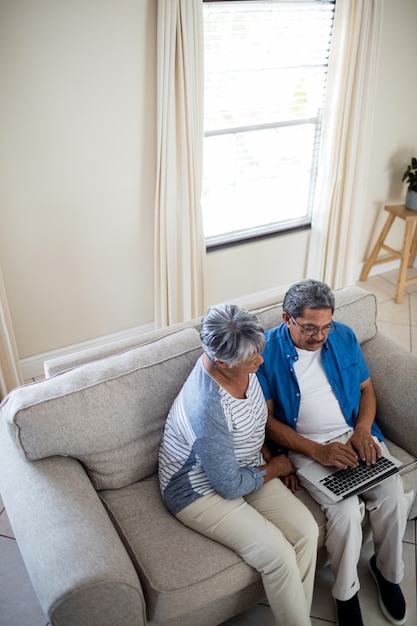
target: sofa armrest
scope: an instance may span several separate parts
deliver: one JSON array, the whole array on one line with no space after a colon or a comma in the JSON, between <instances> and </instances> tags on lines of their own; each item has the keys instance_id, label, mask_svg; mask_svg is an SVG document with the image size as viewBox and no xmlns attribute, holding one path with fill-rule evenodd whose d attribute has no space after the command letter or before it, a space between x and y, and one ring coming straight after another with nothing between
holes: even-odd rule
<instances>
[{"instance_id":1,"label":"sofa armrest","mask_svg":"<svg viewBox=\"0 0 417 626\"><path fill-rule=\"evenodd\" d=\"M374 338L362 344L362 349L370 370L377 397L377 421L384 435L415 457L417 457L417 357L403 349L379 331Z\"/></svg>"},{"instance_id":2,"label":"sofa armrest","mask_svg":"<svg viewBox=\"0 0 417 626\"><path fill-rule=\"evenodd\" d=\"M0 419L0 491L19 547L38 599L52 626L90 626L94 623L103 626L124 626L128 624L146 625L146 610L140 583L132 563L95 490L79 462L71 458L54 457L34 462L26 461L5 428L4 419Z\"/></svg>"}]
</instances>

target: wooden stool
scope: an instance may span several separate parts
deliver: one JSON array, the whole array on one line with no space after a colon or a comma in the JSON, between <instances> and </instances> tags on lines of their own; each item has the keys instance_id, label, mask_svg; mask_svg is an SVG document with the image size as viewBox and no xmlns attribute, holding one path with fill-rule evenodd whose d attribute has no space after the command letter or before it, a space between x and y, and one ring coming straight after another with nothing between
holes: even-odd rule
<instances>
[{"instance_id":1,"label":"wooden stool","mask_svg":"<svg viewBox=\"0 0 417 626\"><path fill-rule=\"evenodd\" d=\"M417 281L417 276L406 280L407 268L411 266L417 253L417 229L415 227L417 220L417 211L409 210L403 205L391 206L387 204L384 208L389 214L370 256L364 266L359 279L363 282L367 277L372 266L390 261L397 258L401 259L400 269L399 273L395 298L395 303L401 303L403 298L404 287ZM405 230L402 250L398 251L384 244L385 239L396 217L405 221ZM380 258L377 258L378 254L381 249L388 251L391 255Z\"/></svg>"}]
</instances>

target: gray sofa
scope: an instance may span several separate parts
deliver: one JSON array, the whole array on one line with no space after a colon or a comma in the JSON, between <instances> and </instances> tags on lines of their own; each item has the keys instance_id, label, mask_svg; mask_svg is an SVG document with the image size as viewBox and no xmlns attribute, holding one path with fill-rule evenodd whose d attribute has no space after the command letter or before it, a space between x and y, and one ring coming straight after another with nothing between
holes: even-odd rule
<instances>
[{"instance_id":1,"label":"gray sofa","mask_svg":"<svg viewBox=\"0 0 417 626\"><path fill-rule=\"evenodd\" d=\"M259 575L230 550L184 527L164 509L156 476L158 447L168 409L201 352L198 330L199 320L139 336L135 342L121 342L45 363L46 380L14 389L1 405L0 436L0 491L35 591L51 625L80 626L131 626L135 625L206 626L219 624L265 597ZM417 488L417 360L376 330L376 297L355 286L336 291L336 318L353 326L370 367L378 398L378 421L389 440L388 446L404 463L403 477L407 488ZM280 323L282 294L267 301L249 304L247 308L256 312L266 329ZM320 527L318 567L327 563L324 547L325 519L319 508L302 489L298 495L312 511ZM365 519L364 537L370 539L368 523Z\"/></svg>"}]
</instances>

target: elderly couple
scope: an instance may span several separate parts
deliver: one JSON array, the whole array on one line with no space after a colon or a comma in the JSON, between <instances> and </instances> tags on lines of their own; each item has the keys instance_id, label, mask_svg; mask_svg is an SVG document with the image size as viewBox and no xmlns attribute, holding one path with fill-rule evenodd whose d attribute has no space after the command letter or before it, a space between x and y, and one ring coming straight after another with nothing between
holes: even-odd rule
<instances>
[{"instance_id":1,"label":"elderly couple","mask_svg":"<svg viewBox=\"0 0 417 626\"><path fill-rule=\"evenodd\" d=\"M311 458L327 466L354 467L360 458L371 464L386 449L381 432L375 422L376 398L368 369L355 335L347 325L333 322L334 295L325 283L307 279L294 284L286 293L283 305L283 324L264 333L257 317L233 304L211 307L201 322L201 342L204 351L174 402L167 419L159 456L159 475L162 497L169 510L185 525L231 548L261 574L266 595L277 623L282 626L309 626L316 562L318 528L312 515L294 494L298 487L295 470ZM362 542L362 521L365 509L369 512L375 548L369 567L378 587L381 611L392 624L405 624L406 604L399 584L403 576L402 541L412 494L405 494L400 476L396 475L359 496L353 496L336 503L305 485L327 516L326 545L334 578L332 593L335 599L337 623L341 626L363 626L358 596L359 584L357 568ZM287 455L280 453L280 446L288 451Z\"/></svg>"}]
</instances>

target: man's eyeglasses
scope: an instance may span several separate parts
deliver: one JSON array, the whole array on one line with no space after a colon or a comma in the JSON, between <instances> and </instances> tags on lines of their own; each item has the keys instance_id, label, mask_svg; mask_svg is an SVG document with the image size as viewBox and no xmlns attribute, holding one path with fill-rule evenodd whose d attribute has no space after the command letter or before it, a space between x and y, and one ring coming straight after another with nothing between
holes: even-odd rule
<instances>
[{"instance_id":1,"label":"man's eyeglasses","mask_svg":"<svg viewBox=\"0 0 417 626\"><path fill-rule=\"evenodd\" d=\"M321 327L306 325L301 325L297 322L293 316L290 316L292 323L296 325L300 332L307 336L312 336L317 334L321 332L326 335L330 334L336 330L336 323L332 320L330 324Z\"/></svg>"}]
</instances>

